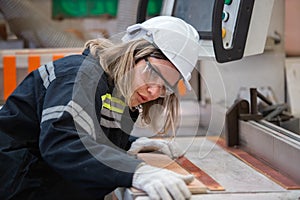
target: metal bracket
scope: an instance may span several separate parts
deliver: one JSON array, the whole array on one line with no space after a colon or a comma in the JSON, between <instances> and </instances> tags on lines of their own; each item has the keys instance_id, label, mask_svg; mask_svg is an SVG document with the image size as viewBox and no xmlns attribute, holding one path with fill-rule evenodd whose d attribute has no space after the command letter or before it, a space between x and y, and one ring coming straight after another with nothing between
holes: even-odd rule
<instances>
[{"instance_id":1,"label":"metal bracket","mask_svg":"<svg viewBox=\"0 0 300 200\"><path fill-rule=\"evenodd\" d=\"M247 100L241 99L242 100L237 100L228 110L226 114L226 126L225 137L227 146L235 146L239 144L239 123L240 115L249 113L249 104Z\"/></svg>"},{"instance_id":2,"label":"metal bracket","mask_svg":"<svg viewBox=\"0 0 300 200\"><path fill-rule=\"evenodd\" d=\"M264 101L268 104L273 104L269 101L254 88L250 88L251 111L249 108L249 104L248 101L243 99L239 100L236 101L228 110L226 114L226 126L225 137L227 146L234 146L239 145L239 120L253 120L257 121L262 119L263 117L262 115L258 113L257 108L257 97L261 98Z\"/></svg>"}]
</instances>

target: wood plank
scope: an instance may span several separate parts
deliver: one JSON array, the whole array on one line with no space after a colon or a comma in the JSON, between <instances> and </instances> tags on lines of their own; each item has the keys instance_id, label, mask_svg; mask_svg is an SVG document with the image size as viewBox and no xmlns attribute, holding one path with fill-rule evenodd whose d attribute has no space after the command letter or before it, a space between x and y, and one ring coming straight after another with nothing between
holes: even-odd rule
<instances>
[{"instance_id":1,"label":"wood plank","mask_svg":"<svg viewBox=\"0 0 300 200\"><path fill-rule=\"evenodd\" d=\"M206 185L209 190L214 191L224 191L225 189L216 181L206 173L198 167L188 159L185 157L183 156L177 159L176 160L176 161L179 165L185 169L190 173L194 175L195 177L196 178L205 185Z\"/></svg>"},{"instance_id":2,"label":"wood plank","mask_svg":"<svg viewBox=\"0 0 300 200\"><path fill-rule=\"evenodd\" d=\"M148 164L156 167L163 168L173 171L177 173L185 175L190 174L189 172L182 167L175 161L170 158L166 155L162 154L148 153L142 153L138 154L138 157L143 160ZM207 191L207 187L201 182L197 179L195 178L192 183L189 184L188 187L192 194L197 194L206 193Z\"/></svg>"}]
</instances>

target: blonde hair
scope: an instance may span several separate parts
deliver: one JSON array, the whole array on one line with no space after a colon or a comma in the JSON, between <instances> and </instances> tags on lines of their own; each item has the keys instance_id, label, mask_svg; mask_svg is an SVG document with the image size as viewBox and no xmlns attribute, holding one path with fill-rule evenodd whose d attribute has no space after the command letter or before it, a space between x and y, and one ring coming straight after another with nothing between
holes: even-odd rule
<instances>
[{"instance_id":1,"label":"blonde hair","mask_svg":"<svg viewBox=\"0 0 300 200\"><path fill-rule=\"evenodd\" d=\"M125 99L126 103L129 105L130 100L132 93L132 85L126 83L131 83L133 79L131 73L126 73L133 69L136 61L153 53L161 52L157 48L147 41L143 39L131 41L127 43L113 44L110 40L102 38L97 39L88 41L85 45L85 48L89 48L92 56L99 60L100 64L113 82L120 93ZM151 127L155 126L157 124L156 120L161 120L159 117L151 118L150 113L150 108L157 104L162 106L165 110L165 120L160 129L157 133L161 134L165 134L168 130L172 130L173 136L175 133L175 128L178 121L179 111L179 102L177 96L173 94L164 98L159 98L155 100L142 104L141 115L142 122ZM129 74L125 76L125 74Z\"/></svg>"}]
</instances>

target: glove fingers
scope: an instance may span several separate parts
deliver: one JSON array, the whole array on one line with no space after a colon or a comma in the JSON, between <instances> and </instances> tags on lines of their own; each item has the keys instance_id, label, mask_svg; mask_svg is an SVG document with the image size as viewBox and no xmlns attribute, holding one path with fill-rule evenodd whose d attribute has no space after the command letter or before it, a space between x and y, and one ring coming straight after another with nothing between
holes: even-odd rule
<instances>
[{"instance_id":1,"label":"glove fingers","mask_svg":"<svg viewBox=\"0 0 300 200\"><path fill-rule=\"evenodd\" d=\"M187 184L189 184L194 180L194 176L191 174L187 174L189 175L181 175L181 179Z\"/></svg>"},{"instance_id":2,"label":"glove fingers","mask_svg":"<svg viewBox=\"0 0 300 200\"><path fill-rule=\"evenodd\" d=\"M131 147L127 152L132 155L135 155L140 152L145 151L160 151L160 149L165 148L163 147L168 145L164 143L166 142L165 141L149 139L145 137L143 137L136 140L136 141L132 143Z\"/></svg>"},{"instance_id":3,"label":"glove fingers","mask_svg":"<svg viewBox=\"0 0 300 200\"><path fill-rule=\"evenodd\" d=\"M182 156L184 153L181 151L176 142L169 142L165 140L155 139L150 139L145 137L141 137L134 142L132 143L131 147L128 151L129 154L131 155L135 155L140 152L145 151L159 151L167 155L172 158L176 158Z\"/></svg>"},{"instance_id":4,"label":"glove fingers","mask_svg":"<svg viewBox=\"0 0 300 200\"><path fill-rule=\"evenodd\" d=\"M166 155L167 155L171 158L175 158L178 157L176 151L177 147L173 147L172 144L167 141L163 140L151 140L150 143L151 145L156 147L155 151L156 150L159 151Z\"/></svg>"},{"instance_id":5,"label":"glove fingers","mask_svg":"<svg viewBox=\"0 0 300 200\"><path fill-rule=\"evenodd\" d=\"M190 199L191 195L192 195L188 188L186 184L182 181L183 182L179 182L178 185L179 190L180 188L181 193L184 197L184 199Z\"/></svg>"},{"instance_id":6,"label":"glove fingers","mask_svg":"<svg viewBox=\"0 0 300 200\"><path fill-rule=\"evenodd\" d=\"M170 142L165 140L157 139L150 139L146 137L142 137L133 142L131 146L131 147L128 151L129 154L131 155L135 155L140 152L143 151L159 151L167 155L172 158L177 158L185 154L184 153L181 149L180 149L178 144L174 141Z\"/></svg>"},{"instance_id":7,"label":"glove fingers","mask_svg":"<svg viewBox=\"0 0 300 200\"><path fill-rule=\"evenodd\" d=\"M158 199L167 200L172 199L180 200L189 199L191 195L187 187L186 182L189 183L194 179L193 175L183 175L164 169L153 167L149 165L143 165L137 169L133 176L132 185L137 188L144 190L149 195L150 199Z\"/></svg>"},{"instance_id":8,"label":"glove fingers","mask_svg":"<svg viewBox=\"0 0 300 200\"><path fill-rule=\"evenodd\" d=\"M171 158L173 158L174 157L172 152L170 150L169 146L165 145L166 146L163 146L159 149L157 150L159 151L166 155L167 155Z\"/></svg>"},{"instance_id":9,"label":"glove fingers","mask_svg":"<svg viewBox=\"0 0 300 200\"><path fill-rule=\"evenodd\" d=\"M157 150L160 151L165 154L172 158L177 158L185 154L183 153L185 152L181 151L181 150L176 142L170 142L163 140L161 140L158 147L159 147L161 148Z\"/></svg>"},{"instance_id":10,"label":"glove fingers","mask_svg":"<svg viewBox=\"0 0 300 200\"><path fill-rule=\"evenodd\" d=\"M190 191L188 189L187 187L183 181L179 179L174 177L170 177L166 182L165 180L165 186L173 198L173 199L180 200L184 200L186 199L185 196L189 196L185 194ZM184 193L181 192L184 191ZM180 188L181 187L183 188Z\"/></svg>"},{"instance_id":11,"label":"glove fingers","mask_svg":"<svg viewBox=\"0 0 300 200\"><path fill-rule=\"evenodd\" d=\"M172 156L172 158L177 158L184 155L184 152L181 150L176 142L173 142L168 145L170 150L169 151L171 152Z\"/></svg>"},{"instance_id":12,"label":"glove fingers","mask_svg":"<svg viewBox=\"0 0 300 200\"><path fill-rule=\"evenodd\" d=\"M178 178L179 178L184 181L187 185L191 183L194 179L195 178L194 175L190 174L185 175L177 173L172 171L173 174Z\"/></svg>"},{"instance_id":13,"label":"glove fingers","mask_svg":"<svg viewBox=\"0 0 300 200\"><path fill-rule=\"evenodd\" d=\"M131 148L126 152L131 155L135 155L141 151L143 147L142 146L132 145Z\"/></svg>"},{"instance_id":14,"label":"glove fingers","mask_svg":"<svg viewBox=\"0 0 300 200\"><path fill-rule=\"evenodd\" d=\"M154 187L151 185L145 185L144 190L147 194L151 200L159 200L161 199L159 194L155 188L156 187Z\"/></svg>"},{"instance_id":15,"label":"glove fingers","mask_svg":"<svg viewBox=\"0 0 300 200\"><path fill-rule=\"evenodd\" d=\"M158 192L162 200L172 200L172 197L163 183L159 182L156 182L158 183L154 186L157 192L157 194Z\"/></svg>"}]
</instances>

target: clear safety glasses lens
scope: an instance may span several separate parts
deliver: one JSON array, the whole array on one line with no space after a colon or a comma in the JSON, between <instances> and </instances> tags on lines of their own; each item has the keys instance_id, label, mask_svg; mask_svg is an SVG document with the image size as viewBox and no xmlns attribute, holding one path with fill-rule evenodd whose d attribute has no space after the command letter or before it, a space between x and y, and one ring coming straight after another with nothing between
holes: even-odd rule
<instances>
[{"instance_id":1,"label":"clear safety glasses lens","mask_svg":"<svg viewBox=\"0 0 300 200\"><path fill-rule=\"evenodd\" d=\"M146 66L143 72L147 80L146 80L149 84L154 86L155 85L160 87L161 98L166 96L177 92L177 85L180 80L182 78L180 74L177 70L164 67L165 69L160 70L155 66L150 63L147 58L145 58ZM159 72L163 70L167 70L164 72L162 72L166 75L164 76Z\"/></svg>"}]
</instances>

